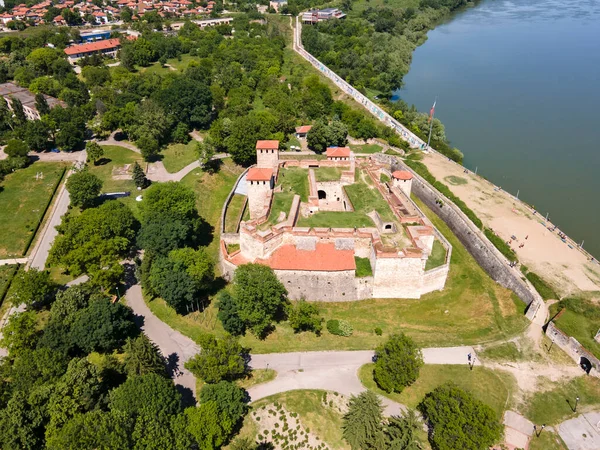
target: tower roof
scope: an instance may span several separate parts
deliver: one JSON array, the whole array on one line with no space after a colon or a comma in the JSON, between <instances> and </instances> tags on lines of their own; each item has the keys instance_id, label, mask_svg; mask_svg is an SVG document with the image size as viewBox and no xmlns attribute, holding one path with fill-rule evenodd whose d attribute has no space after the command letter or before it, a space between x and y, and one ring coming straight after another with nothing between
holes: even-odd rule
<instances>
[{"instance_id":1,"label":"tower roof","mask_svg":"<svg viewBox=\"0 0 600 450\"><path fill-rule=\"evenodd\" d=\"M326 156L329 157L349 157L351 151L349 147L328 147L326 151Z\"/></svg>"},{"instance_id":2,"label":"tower roof","mask_svg":"<svg viewBox=\"0 0 600 450\"><path fill-rule=\"evenodd\" d=\"M414 177L413 176L409 171L401 170L397 170L399 171L394 171L392 174L393 178L400 180L410 180Z\"/></svg>"},{"instance_id":3,"label":"tower roof","mask_svg":"<svg viewBox=\"0 0 600 450\"><path fill-rule=\"evenodd\" d=\"M273 149L275 150L279 148L279 141L277 140L258 140L256 144L256 149Z\"/></svg>"},{"instance_id":4,"label":"tower roof","mask_svg":"<svg viewBox=\"0 0 600 450\"><path fill-rule=\"evenodd\" d=\"M270 168L258 168L254 167L249 169L246 177L247 181L270 181L273 175L273 170Z\"/></svg>"}]
</instances>

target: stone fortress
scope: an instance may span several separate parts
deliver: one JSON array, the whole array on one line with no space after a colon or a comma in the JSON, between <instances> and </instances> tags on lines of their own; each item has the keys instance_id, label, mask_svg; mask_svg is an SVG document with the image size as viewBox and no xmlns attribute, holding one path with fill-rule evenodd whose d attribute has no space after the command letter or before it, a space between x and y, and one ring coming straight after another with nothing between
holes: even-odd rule
<instances>
[{"instance_id":1,"label":"stone fortress","mask_svg":"<svg viewBox=\"0 0 600 450\"><path fill-rule=\"evenodd\" d=\"M426 293L443 289L447 278L452 247L410 198L413 174L402 170L391 172L390 167L371 158L359 158L347 147L328 147L325 159L280 159L279 141L257 141L257 164L246 171L236 184L225 205L223 219L227 213L227 206L234 192L245 192L247 199L235 233L221 233L220 261L224 277L231 279L237 266L251 262L269 265L288 290L290 298L318 301L350 301L371 298L419 298ZM307 184L307 193L297 188ZM293 176L296 181L293 185L288 182ZM437 255L428 265L433 252ZM291 205L284 202L291 197ZM326 170L327 176L320 175Z\"/></svg>"}]
</instances>

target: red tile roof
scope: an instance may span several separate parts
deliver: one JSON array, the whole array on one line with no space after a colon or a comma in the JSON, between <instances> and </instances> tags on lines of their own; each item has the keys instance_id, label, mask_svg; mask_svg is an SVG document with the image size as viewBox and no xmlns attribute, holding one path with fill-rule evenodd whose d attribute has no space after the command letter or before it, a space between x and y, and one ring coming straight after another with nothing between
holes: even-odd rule
<instances>
[{"instance_id":1,"label":"red tile roof","mask_svg":"<svg viewBox=\"0 0 600 450\"><path fill-rule=\"evenodd\" d=\"M270 181L273 174L273 170L269 168L249 168L246 179L249 181Z\"/></svg>"},{"instance_id":2,"label":"red tile roof","mask_svg":"<svg viewBox=\"0 0 600 450\"><path fill-rule=\"evenodd\" d=\"M267 259L258 259L256 262L267 265L275 270L325 271L336 271L355 270L356 268L353 250L336 250L335 246L332 242L331 244L316 244L315 250L298 250L295 245L284 245L280 247Z\"/></svg>"},{"instance_id":3,"label":"red tile roof","mask_svg":"<svg viewBox=\"0 0 600 450\"><path fill-rule=\"evenodd\" d=\"M76 45L69 47L64 50L67 55L74 55L82 53L86 53L103 50L115 48L120 46L120 40L115 38L116 39L110 39L93 42L84 44Z\"/></svg>"},{"instance_id":4,"label":"red tile roof","mask_svg":"<svg viewBox=\"0 0 600 450\"><path fill-rule=\"evenodd\" d=\"M296 133L307 133L311 130L312 126L310 125L306 125L304 126L296 127Z\"/></svg>"},{"instance_id":5,"label":"red tile roof","mask_svg":"<svg viewBox=\"0 0 600 450\"><path fill-rule=\"evenodd\" d=\"M350 148L346 147L328 147L326 151L326 156L329 157L349 157L351 152Z\"/></svg>"},{"instance_id":6,"label":"red tile roof","mask_svg":"<svg viewBox=\"0 0 600 450\"><path fill-rule=\"evenodd\" d=\"M397 170L399 171L394 171L392 174L393 178L400 180L410 180L414 177L413 176L410 172L403 170Z\"/></svg>"},{"instance_id":7,"label":"red tile roof","mask_svg":"<svg viewBox=\"0 0 600 450\"><path fill-rule=\"evenodd\" d=\"M256 144L256 149L278 149L279 145L279 141L277 140L258 140Z\"/></svg>"}]
</instances>

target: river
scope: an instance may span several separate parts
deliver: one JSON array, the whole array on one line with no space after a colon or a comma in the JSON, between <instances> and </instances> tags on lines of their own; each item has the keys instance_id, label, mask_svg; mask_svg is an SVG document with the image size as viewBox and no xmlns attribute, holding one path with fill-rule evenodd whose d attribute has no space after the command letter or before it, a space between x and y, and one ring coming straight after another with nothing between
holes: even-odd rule
<instances>
[{"instance_id":1,"label":"river","mask_svg":"<svg viewBox=\"0 0 600 450\"><path fill-rule=\"evenodd\" d=\"M600 0L524 0L518 1L484 0L476 6L457 13L452 19L429 32L427 41L415 51L411 68L404 80L406 85L395 94L422 111L428 111L437 95L436 116L444 123L448 139L465 154L464 164L508 191L534 206L578 242L585 240L584 248L600 258L600 120Z\"/></svg>"}]
</instances>

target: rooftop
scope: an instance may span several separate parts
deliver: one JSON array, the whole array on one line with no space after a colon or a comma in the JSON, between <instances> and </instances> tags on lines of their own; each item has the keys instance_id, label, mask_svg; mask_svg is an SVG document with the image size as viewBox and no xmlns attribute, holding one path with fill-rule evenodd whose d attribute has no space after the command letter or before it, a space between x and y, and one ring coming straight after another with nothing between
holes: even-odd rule
<instances>
[{"instance_id":1,"label":"rooftop","mask_svg":"<svg viewBox=\"0 0 600 450\"><path fill-rule=\"evenodd\" d=\"M277 140L258 140L256 144L256 149L278 149L279 147L279 141Z\"/></svg>"},{"instance_id":2,"label":"rooftop","mask_svg":"<svg viewBox=\"0 0 600 450\"><path fill-rule=\"evenodd\" d=\"M296 129L295 129L297 133L306 133L310 131L312 127L311 125L303 125L305 126L296 127Z\"/></svg>"},{"instance_id":3,"label":"rooftop","mask_svg":"<svg viewBox=\"0 0 600 450\"><path fill-rule=\"evenodd\" d=\"M82 53L87 53L97 51L105 50L118 47L120 43L119 39L110 39L88 43L73 46L69 47L64 50L66 54L70 56Z\"/></svg>"},{"instance_id":4,"label":"rooftop","mask_svg":"<svg viewBox=\"0 0 600 450\"><path fill-rule=\"evenodd\" d=\"M331 147L327 148L326 153L327 157L349 157L351 151L349 147Z\"/></svg>"},{"instance_id":5,"label":"rooftop","mask_svg":"<svg viewBox=\"0 0 600 450\"><path fill-rule=\"evenodd\" d=\"M270 168L250 168L246 177L247 181L270 181L273 175L273 170Z\"/></svg>"},{"instance_id":6,"label":"rooftop","mask_svg":"<svg viewBox=\"0 0 600 450\"><path fill-rule=\"evenodd\" d=\"M413 176L409 171L401 170L397 170L399 171L394 171L392 174L393 178L400 180L410 180L414 177Z\"/></svg>"},{"instance_id":7,"label":"rooftop","mask_svg":"<svg viewBox=\"0 0 600 450\"><path fill-rule=\"evenodd\" d=\"M260 259L255 262L267 265L275 270L325 271L338 271L355 270L356 268L353 250L338 250L333 243L329 244L321 244L317 243L314 250L305 250L299 249L294 245L283 245L273 252L271 256L267 259Z\"/></svg>"}]
</instances>

